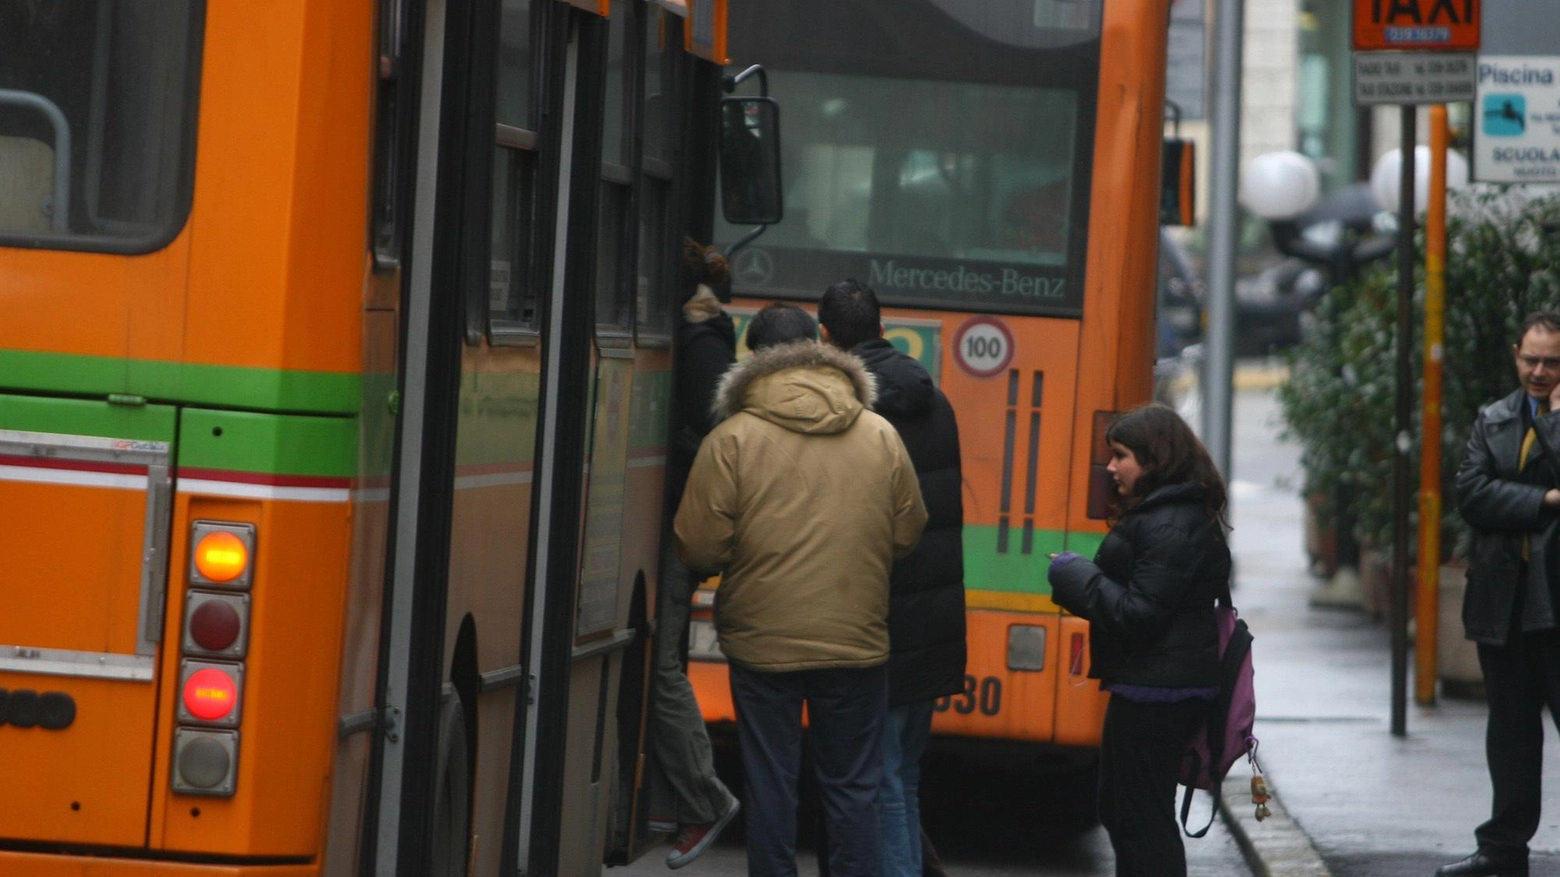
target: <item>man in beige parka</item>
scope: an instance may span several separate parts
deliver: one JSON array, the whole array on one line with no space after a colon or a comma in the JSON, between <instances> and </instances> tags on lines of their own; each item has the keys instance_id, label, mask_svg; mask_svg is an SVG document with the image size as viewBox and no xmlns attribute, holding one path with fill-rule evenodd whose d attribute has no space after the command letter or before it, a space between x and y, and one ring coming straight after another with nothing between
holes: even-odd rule
<instances>
[{"instance_id":1,"label":"man in beige parka","mask_svg":"<svg viewBox=\"0 0 1560 877\"><path fill-rule=\"evenodd\" d=\"M692 569L723 574L715 610L721 648L728 659L744 767L749 875L795 875L796 803L804 701L828 826L830 872L835 877L870 877L877 872L878 832L875 798L881 781L881 735L886 706L887 618L891 562L914 549L927 518L912 463L894 427L869 409L874 397L873 380L857 357L815 341L813 318L795 306L776 304L756 314L746 337L755 354L727 371L714 403L720 422L700 446L674 525L681 559Z\"/></svg>"}]
</instances>

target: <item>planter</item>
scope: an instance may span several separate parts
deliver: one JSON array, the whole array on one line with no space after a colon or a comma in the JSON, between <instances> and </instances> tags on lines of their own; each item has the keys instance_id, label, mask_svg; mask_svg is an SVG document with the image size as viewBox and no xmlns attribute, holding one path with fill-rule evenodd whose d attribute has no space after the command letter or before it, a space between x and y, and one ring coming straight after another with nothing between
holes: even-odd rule
<instances>
[{"instance_id":1,"label":"planter","mask_svg":"<svg viewBox=\"0 0 1560 877\"><path fill-rule=\"evenodd\" d=\"M1337 571L1336 532L1330 519L1323 520L1322 511L1326 499L1319 492L1306 496L1304 526L1304 546L1312 576L1323 579L1330 579Z\"/></svg>"},{"instance_id":2,"label":"planter","mask_svg":"<svg viewBox=\"0 0 1560 877\"><path fill-rule=\"evenodd\" d=\"M1442 696L1454 699L1484 699L1483 679L1478 660L1476 644L1466 638L1461 616L1467 569L1465 564L1449 564L1440 566L1437 664Z\"/></svg>"},{"instance_id":3,"label":"planter","mask_svg":"<svg viewBox=\"0 0 1560 877\"><path fill-rule=\"evenodd\" d=\"M1390 608L1390 596L1391 574L1390 552L1384 553L1367 545L1362 545L1360 553L1359 580L1363 596L1363 609L1377 619L1385 617Z\"/></svg>"}]
</instances>

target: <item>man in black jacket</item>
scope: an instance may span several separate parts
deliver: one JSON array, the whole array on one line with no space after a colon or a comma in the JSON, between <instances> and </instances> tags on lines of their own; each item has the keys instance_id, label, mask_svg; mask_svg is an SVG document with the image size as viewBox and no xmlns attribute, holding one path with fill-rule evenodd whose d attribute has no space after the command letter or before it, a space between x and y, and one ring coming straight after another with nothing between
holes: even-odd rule
<instances>
[{"instance_id":1,"label":"man in black jacket","mask_svg":"<svg viewBox=\"0 0 1560 877\"><path fill-rule=\"evenodd\" d=\"M921 877L923 863L918 802L919 760L929 738L934 699L963 691L966 654L962 540L962 480L958 430L953 408L924 367L884 339L878 301L872 288L850 279L827 288L818 306L822 339L861 358L878 383L875 410L895 427L909 452L929 516L919 547L893 565L890 581L889 712L884 732L884 781L880 791L883 877Z\"/></svg>"},{"instance_id":2,"label":"man in black jacket","mask_svg":"<svg viewBox=\"0 0 1560 877\"><path fill-rule=\"evenodd\" d=\"M1527 877L1528 844L1539 823L1541 807L1542 711L1545 705L1560 722L1560 632L1557 628L1553 567L1560 558L1554 535L1560 508L1560 418L1547 413L1560 405L1560 312L1540 312L1528 315L1513 351L1520 389L1483 409L1475 421L1455 485L1462 515L1475 531L1463 609L1466 636L1476 642L1489 706L1485 749L1493 788L1492 817L1476 829L1477 851L1463 860L1437 869L1437 877Z\"/></svg>"}]
</instances>

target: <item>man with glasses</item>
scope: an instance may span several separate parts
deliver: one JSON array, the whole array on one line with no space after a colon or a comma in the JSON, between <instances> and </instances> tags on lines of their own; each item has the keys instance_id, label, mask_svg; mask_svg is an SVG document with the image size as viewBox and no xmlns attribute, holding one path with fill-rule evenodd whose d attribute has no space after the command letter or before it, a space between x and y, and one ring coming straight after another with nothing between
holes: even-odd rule
<instances>
[{"instance_id":1,"label":"man with glasses","mask_svg":"<svg viewBox=\"0 0 1560 877\"><path fill-rule=\"evenodd\" d=\"M1484 408L1477 416L1455 484L1461 513L1475 532L1462 617L1468 638L1476 642L1488 700L1486 755L1493 788L1492 817L1475 830L1478 849L1464 860L1438 868L1436 877L1527 877L1528 844L1539 824L1541 806L1542 712L1545 705L1560 722L1560 635L1550 566L1560 562L1560 546L1555 542L1556 521L1560 519L1560 418L1548 412L1560 406L1560 313L1545 311L1528 315L1513 350L1520 389Z\"/></svg>"}]
</instances>

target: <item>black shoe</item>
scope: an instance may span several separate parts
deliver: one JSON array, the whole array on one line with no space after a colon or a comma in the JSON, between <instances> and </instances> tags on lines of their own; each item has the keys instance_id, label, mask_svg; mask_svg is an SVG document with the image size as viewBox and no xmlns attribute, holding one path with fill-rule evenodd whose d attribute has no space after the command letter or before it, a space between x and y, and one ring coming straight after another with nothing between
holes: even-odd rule
<instances>
[{"instance_id":1,"label":"black shoe","mask_svg":"<svg viewBox=\"0 0 1560 877\"><path fill-rule=\"evenodd\" d=\"M1462 860L1438 868L1435 873L1435 877L1528 877L1529 869L1527 861L1513 862L1502 862L1491 857L1482 852L1476 852Z\"/></svg>"}]
</instances>

